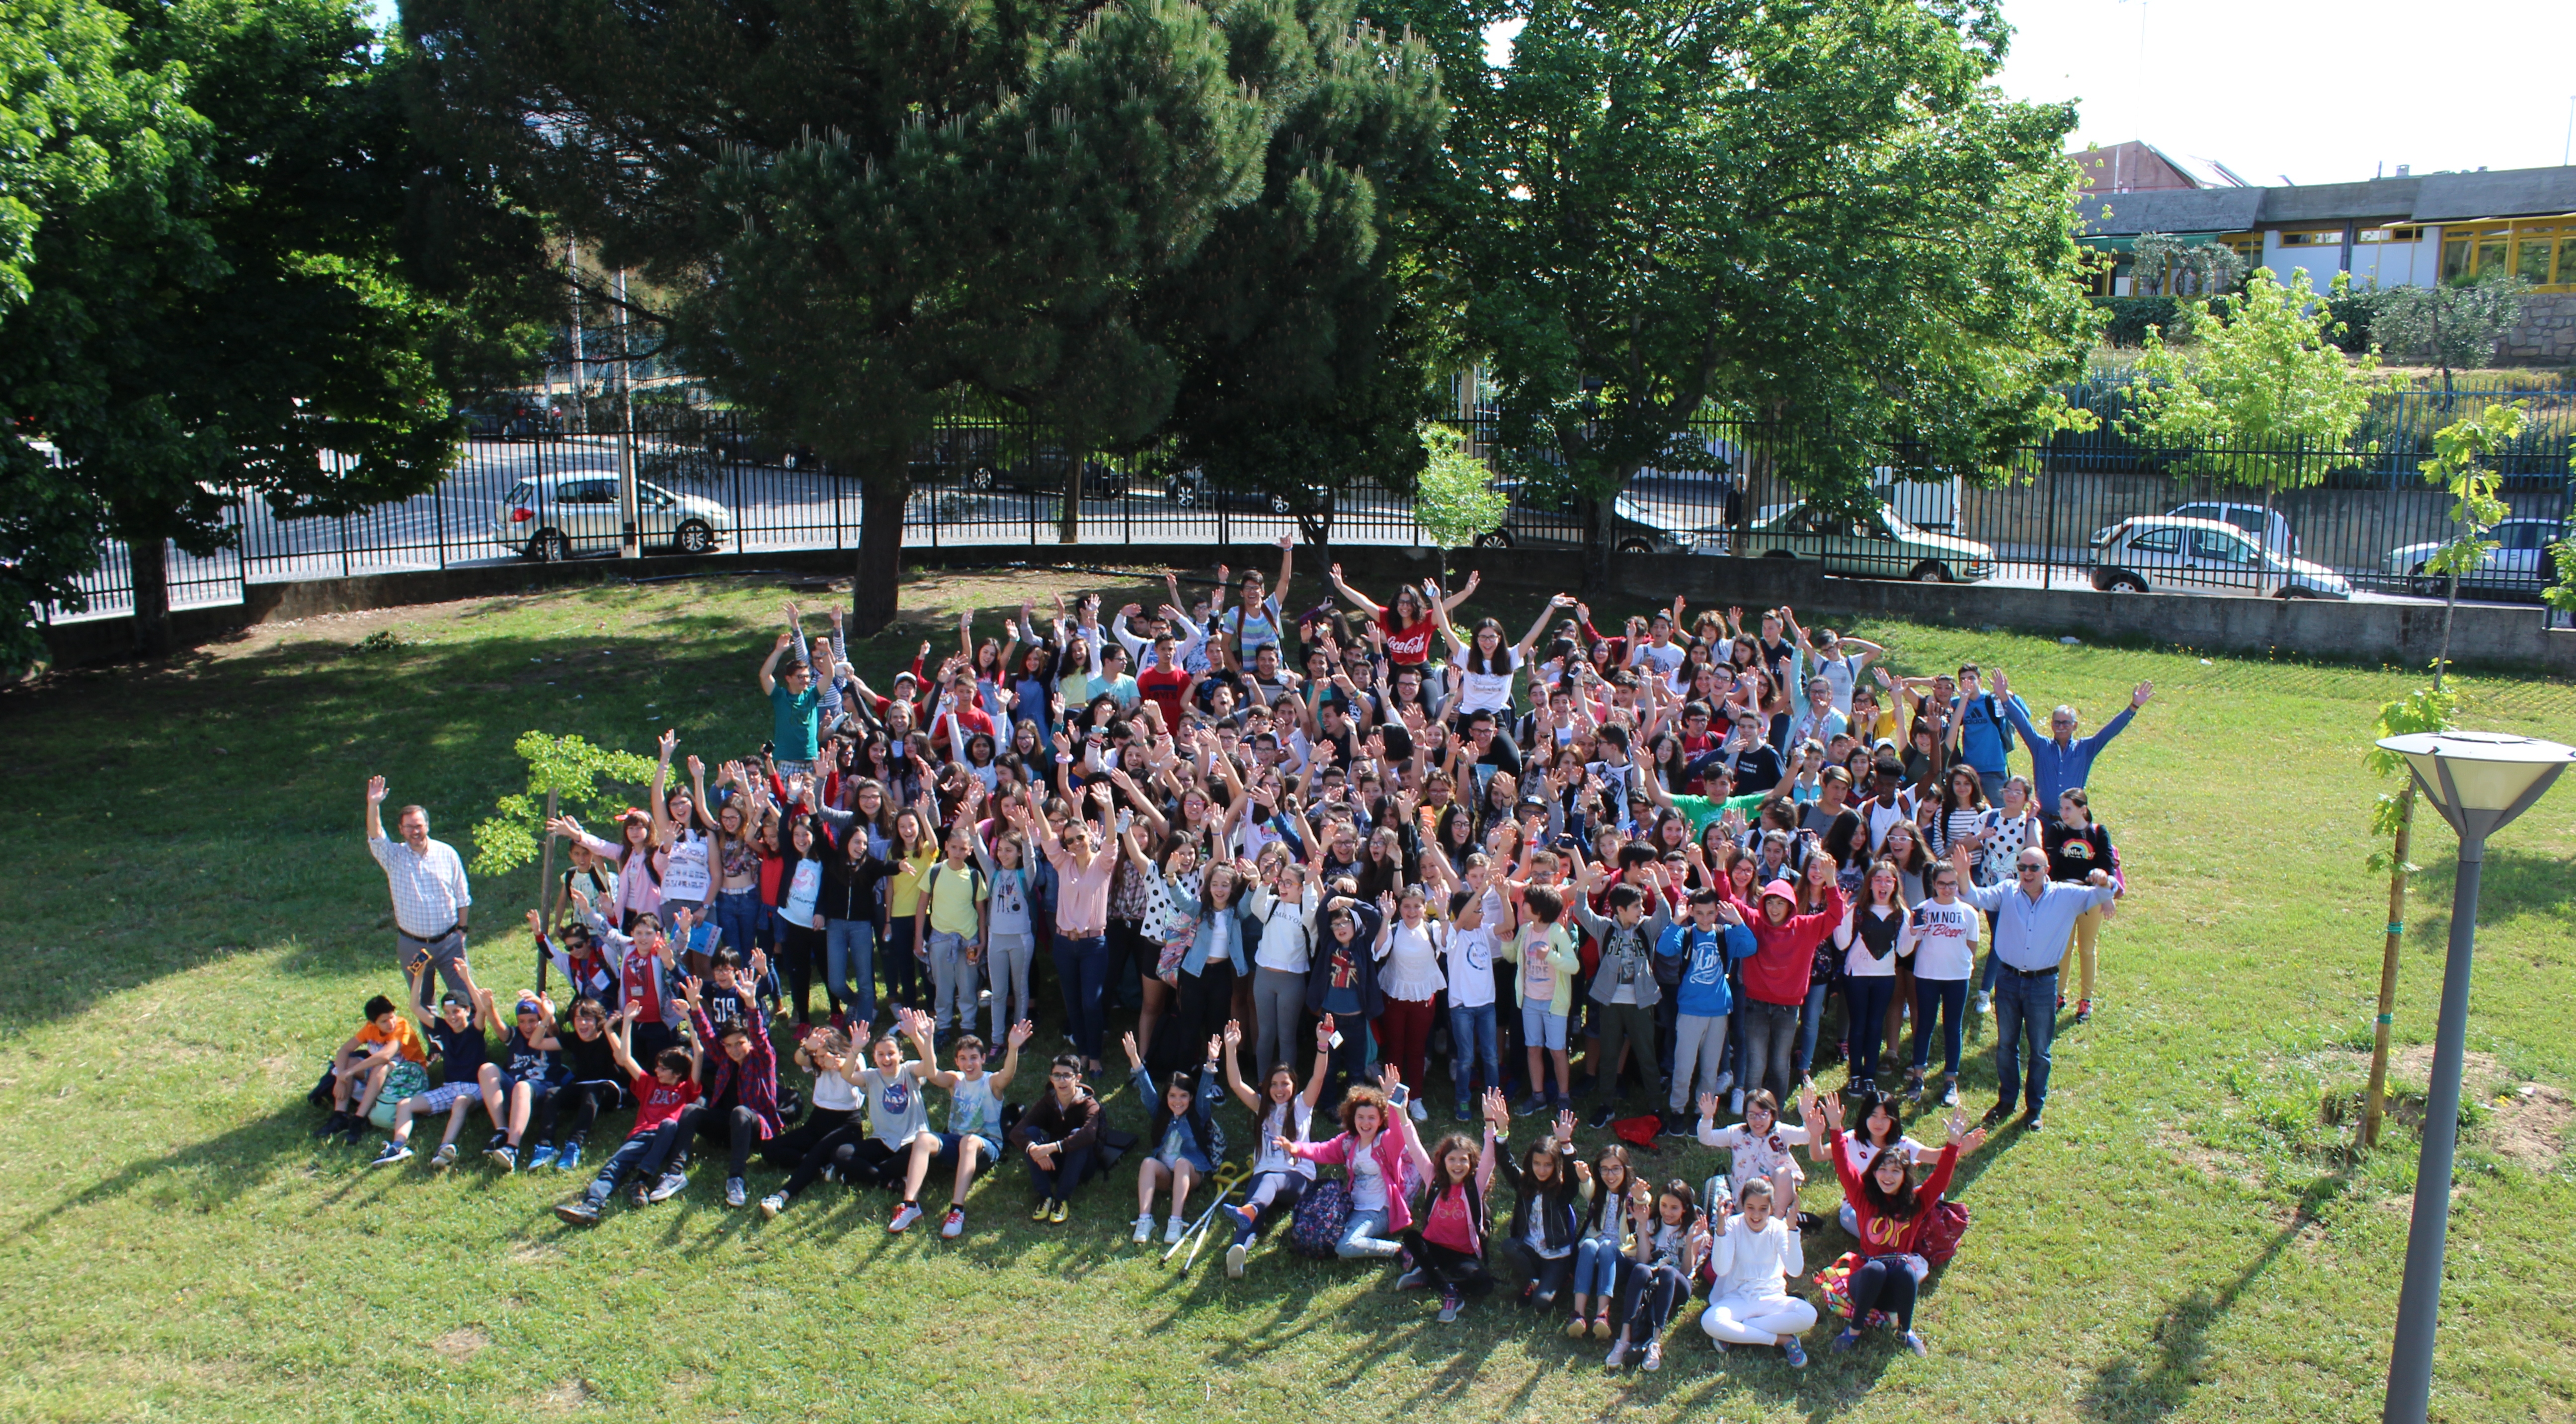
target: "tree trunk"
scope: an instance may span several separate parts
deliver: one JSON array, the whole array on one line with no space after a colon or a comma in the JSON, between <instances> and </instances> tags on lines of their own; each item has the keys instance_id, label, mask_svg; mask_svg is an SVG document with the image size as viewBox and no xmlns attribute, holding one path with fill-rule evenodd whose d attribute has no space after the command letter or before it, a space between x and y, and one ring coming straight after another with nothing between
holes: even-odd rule
<instances>
[{"instance_id":1,"label":"tree trunk","mask_svg":"<svg viewBox=\"0 0 2576 1424\"><path fill-rule=\"evenodd\" d=\"M2434 690L2440 692L2444 687L2453 616L2456 608L2459 580L2459 574L2455 568L2448 577L2442 636L2434 670Z\"/></svg>"},{"instance_id":2,"label":"tree trunk","mask_svg":"<svg viewBox=\"0 0 2576 1424\"><path fill-rule=\"evenodd\" d=\"M1059 541L1063 544L1076 544L1079 540L1080 502L1083 496L1084 474L1084 458L1078 449L1069 454L1068 467L1063 486L1062 503L1059 518Z\"/></svg>"},{"instance_id":3,"label":"tree trunk","mask_svg":"<svg viewBox=\"0 0 2576 1424\"><path fill-rule=\"evenodd\" d=\"M168 584L167 541L155 535L128 540L134 602L133 628L136 653L148 658L167 655L173 648Z\"/></svg>"},{"instance_id":4,"label":"tree trunk","mask_svg":"<svg viewBox=\"0 0 2576 1424\"><path fill-rule=\"evenodd\" d=\"M899 612L899 579L904 518L908 501L906 453L899 450L864 465L861 532L853 591L852 620L848 632L851 637L869 637L893 624Z\"/></svg>"},{"instance_id":5,"label":"tree trunk","mask_svg":"<svg viewBox=\"0 0 2576 1424\"><path fill-rule=\"evenodd\" d=\"M1609 557L1610 551L1609 518L1612 502L1596 498L1586 498L1587 524L1583 566L1583 590L1588 598L1599 599L1609 592Z\"/></svg>"},{"instance_id":6,"label":"tree trunk","mask_svg":"<svg viewBox=\"0 0 2576 1424\"><path fill-rule=\"evenodd\" d=\"M2386 1078L2394 1007L2401 957L2408 853L2415 792L2411 776L2401 797L2399 823L2394 839L2387 920L2374 1035L2373 1054L2360 1137L2363 1148L2376 1148L2384 1113Z\"/></svg>"}]
</instances>

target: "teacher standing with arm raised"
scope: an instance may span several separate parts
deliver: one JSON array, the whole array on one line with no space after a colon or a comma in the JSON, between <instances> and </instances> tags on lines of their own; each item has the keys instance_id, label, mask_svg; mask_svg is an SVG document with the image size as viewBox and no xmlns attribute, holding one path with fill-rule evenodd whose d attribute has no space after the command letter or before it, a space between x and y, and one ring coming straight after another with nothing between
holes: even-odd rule
<instances>
[{"instance_id":1,"label":"teacher standing with arm raised","mask_svg":"<svg viewBox=\"0 0 2576 1424\"><path fill-rule=\"evenodd\" d=\"M400 842L386 836L380 809L388 794L384 777L375 775L366 786L365 825L370 852L387 875L402 970L409 978L414 1007L426 1014L427 968L435 968L448 988L462 996L472 993L466 965L466 935L471 896L462 862L452 846L430 838L427 812L420 805L406 805L396 813Z\"/></svg>"}]
</instances>

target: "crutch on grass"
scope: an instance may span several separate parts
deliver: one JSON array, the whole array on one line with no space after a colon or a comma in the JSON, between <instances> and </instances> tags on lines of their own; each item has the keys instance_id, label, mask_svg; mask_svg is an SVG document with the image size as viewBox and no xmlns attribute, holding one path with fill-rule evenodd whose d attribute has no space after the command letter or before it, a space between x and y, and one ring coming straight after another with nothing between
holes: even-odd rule
<instances>
[{"instance_id":1,"label":"crutch on grass","mask_svg":"<svg viewBox=\"0 0 2576 1424\"><path fill-rule=\"evenodd\" d=\"M1183 1245L1201 1237L1223 1201L1246 1177L1245 1169L1233 1164L1226 1164L1210 1180L1216 1195L1203 1215L1185 1231L1181 1240L1173 1242L1162 1255L1162 1262L1168 1264L1172 1257L1182 1250ZM1194 1248L1191 1253L1193 1260L1196 1253Z\"/></svg>"}]
</instances>

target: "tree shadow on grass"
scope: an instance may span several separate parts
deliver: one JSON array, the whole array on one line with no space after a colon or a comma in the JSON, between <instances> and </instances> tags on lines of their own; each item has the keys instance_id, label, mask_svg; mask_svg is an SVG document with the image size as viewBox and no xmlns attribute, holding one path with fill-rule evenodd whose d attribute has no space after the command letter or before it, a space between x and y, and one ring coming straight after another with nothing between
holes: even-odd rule
<instances>
[{"instance_id":1,"label":"tree shadow on grass","mask_svg":"<svg viewBox=\"0 0 2576 1424\"><path fill-rule=\"evenodd\" d=\"M2576 864L2559 857L2491 844L2483 860L2478 907L2482 927L2510 918L2540 917L2576 931ZM2451 894L2456 868L2455 853L2425 863L2425 869L2413 878L2418 908L2409 918L2405 937L2410 949L2437 958L2445 953L2451 924Z\"/></svg>"},{"instance_id":2,"label":"tree shadow on grass","mask_svg":"<svg viewBox=\"0 0 2576 1424\"><path fill-rule=\"evenodd\" d=\"M2154 1328L2149 1358L2116 1358L2097 1369L2078 1406L2087 1418L2119 1424L2162 1419L2189 1404L2208 1356L2207 1335L2248 1289L2259 1281L2280 1257L2316 1221L2327 1206L2353 1188L2350 1174L2338 1174L2318 1179L2304 1191L2290 1221L2222 1287L2199 1287L2171 1303Z\"/></svg>"}]
</instances>

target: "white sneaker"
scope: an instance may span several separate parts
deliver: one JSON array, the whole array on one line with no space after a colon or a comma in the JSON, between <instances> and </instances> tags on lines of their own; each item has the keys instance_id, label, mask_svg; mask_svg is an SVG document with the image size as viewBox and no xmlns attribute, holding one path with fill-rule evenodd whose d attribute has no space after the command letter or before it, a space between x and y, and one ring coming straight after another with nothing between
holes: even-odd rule
<instances>
[{"instance_id":1,"label":"white sneaker","mask_svg":"<svg viewBox=\"0 0 2576 1424\"><path fill-rule=\"evenodd\" d=\"M1718 1076L1715 1082L1713 1091L1723 1094L1734 1086L1736 1076L1730 1071L1723 1071Z\"/></svg>"},{"instance_id":2,"label":"white sneaker","mask_svg":"<svg viewBox=\"0 0 2576 1424\"><path fill-rule=\"evenodd\" d=\"M455 1163L459 1155L456 1145L452 1143L444 1143L435 1152L427 1165L429 1169L435 1172L443 1172Z\"/></svg>"},{"instance_id":3,"label":"white sneaker","mask_svg":"<svg viewBox=\"0 0 2576 1424\"><path fill-rule=\"evenodd\" d=\"M1188 1228L1188 1224L1180 1215L1173 1215L1168 1220L1163 1239L1165 1245L1174 1245L1180 1242Z\"/></svg>"},{"instance_id":4,"label":"white sneaker","mask_svg":"<svg viewBox=\"0 0 2576 1424\"><path fill-rule=\"evenodd\" d=\"M1141 1245L1148 1244L1152 1238L1154 1219L1149 1211L1139 1215L1134 1224L1132 1238L1135 1243Z\"/></svg>"},{"instance_id":5,"label":"white sneaker","mask_svg":"<svg viewBox=\"0 0 2576 1424\"><path fill-rule=\"evenodd\" d=\"M1239 1279L1245 1276L1249 1250L1242 1244L1238 1243L1227 1248L1225 1259L1227 1277L1231 1279Z\"/></svg>"},{"instance_id":6,"label":"white sneaker","mask_svg":"<svg viewBox=\"0 0 2576 1424\"><path fill-rule=\"evenodd\" d=\"M747 1198L747 1189L743 1178L736 1177L727 1179L725 1186L725 1199L728 1207L738 1209L745 1205Z\"/></svg>"},{"instance_id":7,"label":"white sneaker","mask_svg":"<svg viewBox=\"0 0 2576 1424\"><path fill-rule=\"evenodd\" d=\"M1624 1365L1629 1346L1624 1338L1614 1342L1607 1354L1605 1361L1606 1366L1615 1369Z\"/></svg>"},{"instance_id":8,"label":"white sneaker","mask_svg":"<svg viewBox=\"0 0 2576 1424\"><path fill-rule=\"evenodd\" d=\"M1740 1117L1744 1111L1744 1105L1747 1093L1739 1087L1733 1090L1730 1100L1730 1113Z\"/></svg>"},{"instance_id":9,"label":"white sneaker","mask_svg":"<svg viewBox=\"0 0 2576 1424\"><path fill-rule=\"evenodd\" d=\"M1407 1110L1416 1122L1428 1122L1429 1114L1421 1098L1415 1097L1409 1101Z\"/></svg>"},{"instance_id":10,"label":"white sneaker","mask_svg":"<svg viewBox=\"0 0 2576 1424\"><path fill-rule=\"evenodd\" d=\"M1990 991L1980 991L1975 995L1974 1012L1980 1015L1991 1014L1993 1003Z\"/></svg>"},{"instance_id":11,"label":"white sneaker","mask_svg":"<svg viewBox=\"0 0 2576 1424\"><path fill-rule=\"evenodd\" d=\"M774 1193L760 1200L759 1209L764 1220L773 1219L783 1211L788 1199L782 1194Z\"/></svg>"},{"instance_id":12,"label":"white sneaker","mask_svg":"<svg viewBox=\"0 0 2576 1424\"><path fill-rule=\"evenodd\" d=\"M917 1203L907 1201L900 1204L889 1223L888 1228L889 1234L900 1234L922 1217L923 1212Z\"/></svg>"}]
</instances>

